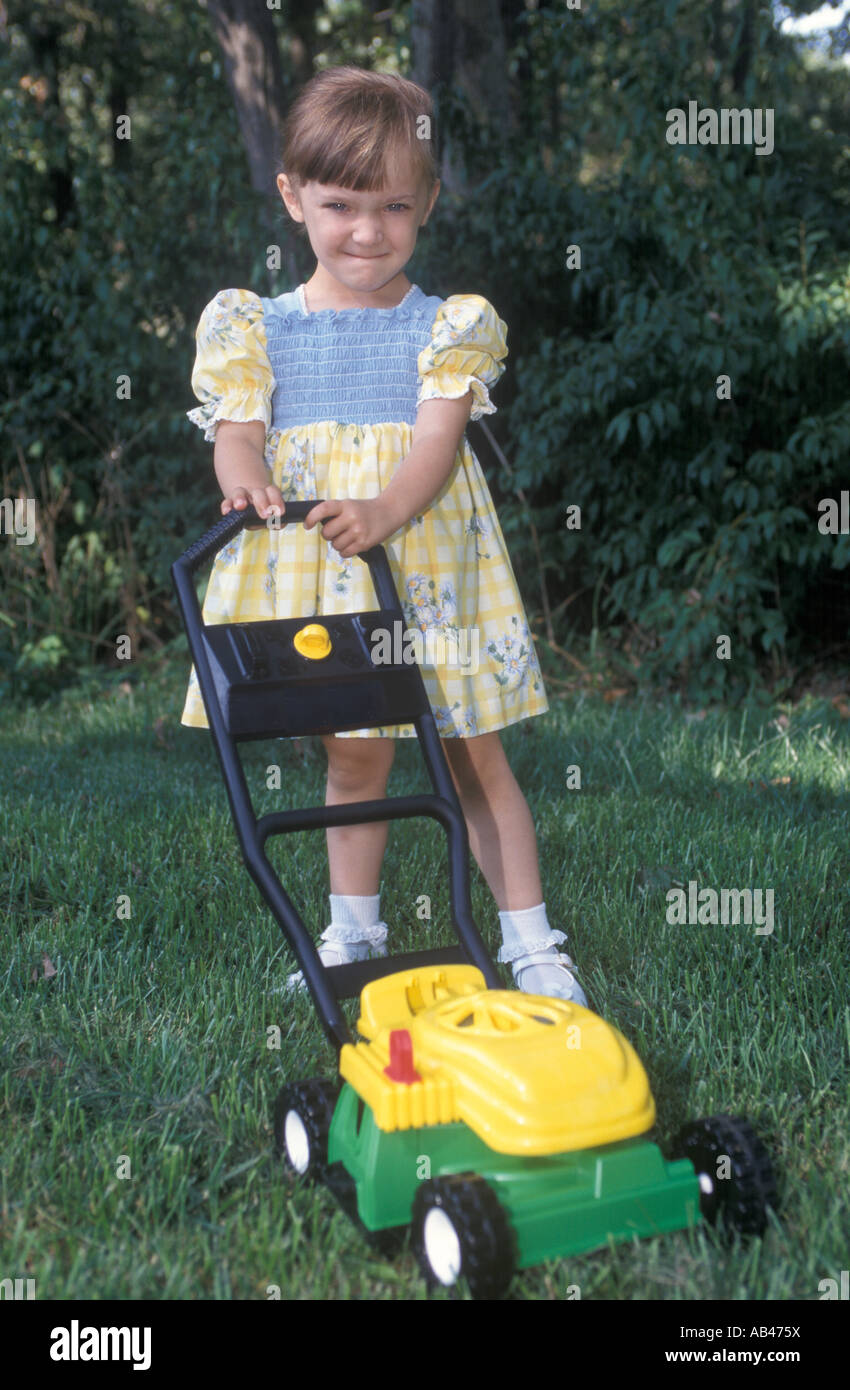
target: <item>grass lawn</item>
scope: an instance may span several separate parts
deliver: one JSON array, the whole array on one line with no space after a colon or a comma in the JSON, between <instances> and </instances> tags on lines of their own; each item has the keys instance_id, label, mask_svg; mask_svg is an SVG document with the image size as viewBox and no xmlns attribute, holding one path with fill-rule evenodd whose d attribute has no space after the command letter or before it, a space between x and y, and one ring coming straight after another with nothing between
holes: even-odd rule
<instances>
[{"instance_id":1,"label":"grass lawn","mask_svg":"<svg viewBox=\"0 0 850 1390\"><path fill-rule=\"evenodd\" d=\"M307 999L273 994L293 960L241 861L209 735L179 726L187 662L179 659L97 695L71 694L46 709L7 713L2 726L0 907L5 923L1 992L0 1205L3 1277L35 1277L38 1299L264 1299L275 1285L283 1299L423 1299L425 1291L408 1248L392 1265L371 1252L325 1191L306 1188L284 1174L271 1152L270 1115L281 1081L331 1072L332 1056ZM513 1298L558 1301L577 1283L583 1299L819 1299L818 1282L839 1276L848 1261L850 974L846 941L850 868L850 727L828 701L691 715L678 704L553 697L550 714L505 731L504 743L536 819L550 920L565 931L594 1006L632 1041L650 1073L662 1146L685 1120L724 1111L748 1113L771 1146L779 1175L781 1209L762 1240L724 1245L711 1229L668 1235L547 1264L516 1277ZM450 942L443 832L429 822L407 821L391 828L381 906L396 950ZM324 754L318 741L246 744L241 751L258 811L323 801ZM753 925L670 925L665 894L672 881L707 887L773 889L775 928L760 936ZM270 842L270 855L304 919L319 932L327 923L325 836L312 833ZM399 745L390 793L428 789L416 745ZM498 947L496 906L475 868L472 906L493 951ZM268 765L281 765L283 791L265 790ZM431 923L417 921L416 900L431 897ZM580 766L582 789L567 789L566 766Z\"/></svg>"}]
</instances>

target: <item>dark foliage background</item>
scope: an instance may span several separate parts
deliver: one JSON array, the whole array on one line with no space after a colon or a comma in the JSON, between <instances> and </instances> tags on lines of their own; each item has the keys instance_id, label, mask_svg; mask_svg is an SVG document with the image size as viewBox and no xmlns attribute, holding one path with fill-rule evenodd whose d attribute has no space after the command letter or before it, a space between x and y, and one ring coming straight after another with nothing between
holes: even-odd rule
<instances>
[{"instance_id":1,"label":"dark foliage background","mask_svg":"<svg viewBox=\"0 0 850 1390\"><path fill-rule=\"evenodd\" d=\"M780 34L775 13L749 0L642 0L639 7L603 0L581 11L504 4L506 71L519 95L517 129L481 117L455 84L437 84L438 138L464 166L465 196L446 190L409 271L431 294L473 290L490 298L509 327L510 364L496 397L500 414L469 434L487 470L528 605L549 652L605 650L607 671L626 685L678 686L692 699L732 698L759 684L782 690L815 664L848 657L850 538L818 531L818 502L850 486L850 118L850 73ZM282 208L253 190L210 16L202 4L52 4L39 0L3 8L0 50L0 245L0 456L2 496L38 499L36 545L0 544L0 699L42 699L93 667L127 678L114 656L117 636L127 634L140 657L181 644L168 569L176 554L218 514L211 449L186 419L197 316L218 288L236 284L278 294L313 269ZM332 13L309 5L310 65L351 61L410 73L410 10L400 5L378 14L356 2ZM752 148L668 145L666 111L694 99L704 106L775 108L775 152L762 158ZM285 14L274 15L289 101L305 72ZM717 635L731 636L733 661L713 660ZM130 114L132 139L116 139L116 117ZM564 526L569 505L581 505L581 530ZM717 399L716 378L731 377L731 400ZM581 247L581 270L566 268L569 245ZM268 246L281 247L281 270L268 270ZM833 44L847 49L846 26Z\"/></svg>"}]
</instances>

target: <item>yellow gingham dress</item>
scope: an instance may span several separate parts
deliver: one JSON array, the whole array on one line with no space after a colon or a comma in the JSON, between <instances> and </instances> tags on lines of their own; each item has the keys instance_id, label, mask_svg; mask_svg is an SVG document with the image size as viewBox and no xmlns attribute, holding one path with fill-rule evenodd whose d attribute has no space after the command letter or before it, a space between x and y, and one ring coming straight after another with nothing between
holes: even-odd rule
<instances>
[{"instance_id":1,"label":"yellow gingham dress","mask_svg":"<svg viewBox=\"0 0 850 1390\"><path fill-rule=\"evenodd\" d=\"M414 284L398 307L307 311L302 288L272 300L238 288L221 291L205 308L197 330L192 389L202 404L187 414L214 441L218 420L262 420L266 426L265 458L270 478L287 500L377 497L410 450L418 405L427 398L457 398L473 390L472 420L495 411L488 392L504 371L506 327L486 300L473 294L429 298ZM469 737L496 730L549 709L542 677L505 542L481 467L464 435L449 479L434 502L384 543L408 625L423 634L420 666L439 732L444 737ZM342 559L316 527L307 532L301 524L242 532L219 552L212 569L203 609L204 622L251 621L375 610L378 606L366 564L356 557ZM208 727L194 668L181 720L185 725ZM340 737L413 737L412 724L340 733Z\"/></svg>"}]
</instances>

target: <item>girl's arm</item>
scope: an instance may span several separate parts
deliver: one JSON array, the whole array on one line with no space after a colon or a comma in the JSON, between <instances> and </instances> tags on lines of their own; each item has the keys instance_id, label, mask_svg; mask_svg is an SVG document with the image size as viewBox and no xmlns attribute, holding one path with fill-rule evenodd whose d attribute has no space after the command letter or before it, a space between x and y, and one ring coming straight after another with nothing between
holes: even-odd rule
<instances>
[{"instance_id":1,"label":"girl's arm","mask_svg":"<svg viewBox=\"0 0 850 1390\"><path fill-rule=\"evenodd\" d=\"M227 515L234 507L242 511L250 502L254 505L259 515L265 518L270 514L282 515L284 508L283 498L278 488L269 483L269 472L264 459L266 428L261 420L245 422L222 420L217 425L214 453L214 464L216 475L224 496L221 506L222 513Z\"/></svg>"},{"instance_id":2,"label":"girl's arm","mask_svg":"<svg viewBox=\"0 0 850 1390\"><path fill-rule=\"evenodd\" d=\"M324 522L323 535L345 559L382 542L428 508L441 491L454 467L459 446L472 406L472 391L457 399L433 399L422 403L417 413L411 448L392 480L378 498L367 500L330 500L323 502L309 513L305 525L308 529L320 521Z\"/></svg>"},{"instance_id":3,"label":"girl's arm","mask_svg":"<svg viewBox=\"0 0 850 1390\"><path fill-rule=\"evenodd\" d=\"M441 491L454 467L460 442L469 419L473 398L471 391L456 399L434 399L423 402L419 408L413 432L412 448L379 499L390 535L427 509Z\"/></svg>"}]
</instances>

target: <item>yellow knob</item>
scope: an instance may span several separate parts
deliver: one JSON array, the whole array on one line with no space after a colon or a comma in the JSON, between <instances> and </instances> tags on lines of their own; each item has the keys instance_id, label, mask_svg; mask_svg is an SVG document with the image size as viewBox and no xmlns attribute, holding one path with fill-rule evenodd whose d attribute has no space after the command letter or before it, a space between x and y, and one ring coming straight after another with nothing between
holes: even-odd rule
<instances>
[{"instance_id":1,"label":"yellow knob","mask_svg":"<svg viewBox=\"0 0 850 1390\"><path fill-rule=\"evenodd\" d=\"M331 652L331 643L328 631L322 624L309 624L297 632L293 639L295 647L303 656L313 659L320 659L325 657Z\"/></svg>"}]
</instances>

